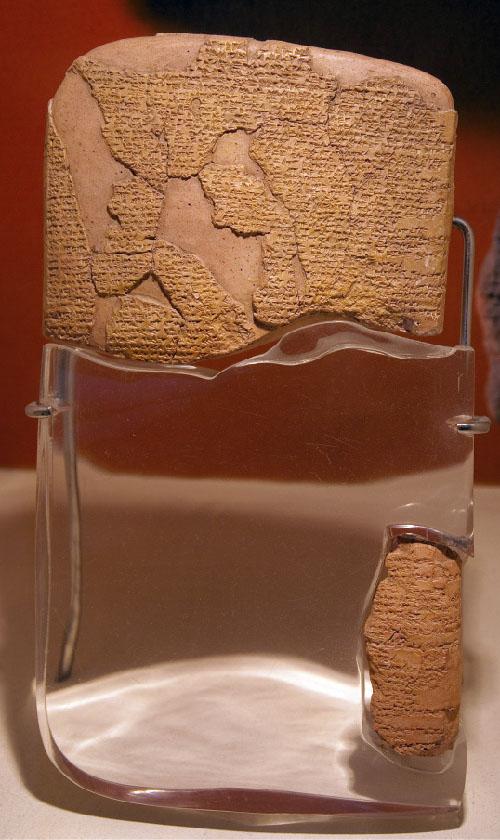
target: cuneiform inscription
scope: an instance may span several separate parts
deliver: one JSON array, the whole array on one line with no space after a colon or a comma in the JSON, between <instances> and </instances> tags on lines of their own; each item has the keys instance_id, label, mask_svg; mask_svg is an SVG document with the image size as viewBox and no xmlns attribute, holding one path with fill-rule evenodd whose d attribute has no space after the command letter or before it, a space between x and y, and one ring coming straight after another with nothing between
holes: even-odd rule
<instances>
[{"instance_id":1,"label":"cuneiform inscription","mask_svg":"<svg viewBox=\"0 0 500 840\"><path fill-rule=\"evenodd\" d=\"M462 671L461 636L461 574L459 562L434 546L421 543L402 543L385 558L386 577L378 584L370 612L363 629L372 685L371 714L373 728L383 740L401 755L420 756L439 755L452 747L458 730Z\"/></svg>"},{"instance_id":2,"label":"cuneiform inscription","mask_svg":"<svg viewBox=\"0 0 500 840\"><path fill-rule=\"evenodd\" d=\"M129 173L115 183L107 206L109 222L99 248L89 248L68 160L54 121L50 118L47 151L47 273L46 332L51 336L96 344L111 353L147 360L182 362L241 349L274 326L288 324L303 315L321 313L353 318L368 325L423 334L439 332L442 320L451 211L455 112L433 107L411 83L389 69L356 82L314 72L310 48L278 43L264 44L208 36L187 68L142 72L118 68L88 55L77 61L71 71L84 79L100 109L103 138L113 158ZM197 179L210 205L213 227L260 242L260 271L238 276L230 287L242 286L238 301L196 251L186 251L162 236L160 224L169 179ZM233 132L248 139L248 166L238 156L220 163L216 153L218 141ZM96 299L113 298L103 330L95 330ZM137 293L139 285L149 277L161 293L152 298Z\"/></svg>"}]
</instances>

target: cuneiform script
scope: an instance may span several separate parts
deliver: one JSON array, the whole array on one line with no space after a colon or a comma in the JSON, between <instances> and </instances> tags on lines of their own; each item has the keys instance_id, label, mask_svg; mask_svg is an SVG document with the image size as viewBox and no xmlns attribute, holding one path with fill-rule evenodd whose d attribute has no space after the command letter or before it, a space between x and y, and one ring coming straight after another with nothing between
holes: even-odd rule
<instances>
[{"instance_id":1,"label":"cuneiform script","mask_svg":"<svg viewBox=\"0 0 500 840\"><path fill-rule=\"evenodd\" d=\"M319 67L313 48L206 36L187 66L144 69L115 64L102 53L78 59L67 75L77 76L98 107L101 137L112 164L122 172L112 183L106 205L107 221L98 243L88 241L93 218L86 220L74 166L86 151L66 148L54 114L65 95L61 87L49 119L47 151L47 265L45 329L50 336L94 345L113 354L139 359L180 363L242 349L276 326L289 324L301 316L322 314L351 318L371 326L420 334L438 333L442 322L451 213L455 112L431 101L443 87L435 80L427 81L427 96L414 81L415 71L358 58L367 73L347 76L334 54ZM205 256L213 246L217 259Z\"/></svg>"},{"instance_id":2,"label":"cuneiform script","mask_svg":"<svg viewBox=\"0 0 500 840\"><path fill-rule=\"evenodd\" d=\"M373 728L383 740L399 754L409 756L436 756L451 748L458 730L462 671L461 638L461 575L459 561L431 545L420 543L402 543L385 558L386 577L378 584L370 612L363 629L372 685L371 714Z\"/></svg>"}]
</instances>

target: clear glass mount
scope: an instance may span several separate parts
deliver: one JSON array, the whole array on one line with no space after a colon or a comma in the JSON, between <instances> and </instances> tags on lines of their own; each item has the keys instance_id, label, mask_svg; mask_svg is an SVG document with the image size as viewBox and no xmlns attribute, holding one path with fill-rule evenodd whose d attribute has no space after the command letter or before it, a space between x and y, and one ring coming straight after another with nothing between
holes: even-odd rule
<instances>
[{"instance_id":1,"label":"clear glass mount","mask_svg":"<svg viewBox=\"0 0 500 840\"><path fill-rule=\"evenodd\" d=\"M404 814L431 815L459 811L465 778L464 736L442 760L404 761L379 746L369 730L370 684L362 653L362 624L390 542L407 533L448 546L465 558L472 550L473 438L457 431L457 418L473 415L473 349L464 346L444 347L378 332L337 320L295 329L260 354L225 363L225 368L156 366L113 359L79 348L51 345L45 349L40 402L51 410L40 423L37 548L38 580L37 708L48 755L63 773L82 786L112 798L174 807L273 815Z\"/></svg>"}]
</instances>

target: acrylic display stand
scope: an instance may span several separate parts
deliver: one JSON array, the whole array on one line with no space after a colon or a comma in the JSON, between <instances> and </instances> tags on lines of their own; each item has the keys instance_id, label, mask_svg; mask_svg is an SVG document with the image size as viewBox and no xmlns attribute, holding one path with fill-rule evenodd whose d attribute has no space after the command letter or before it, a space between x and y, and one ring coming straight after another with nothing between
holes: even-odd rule
<instances>
[{"instance_id":1,"label":"acrylic display stand","mask_svg":"<svg viewBox=\"0 0 500 840\"><path fill-rule=\"evenodd\" d=\"M463 561L472 551L473 433L487 430L487 420L473 417L473 351L469 344L471 283L465 284L461 345L450 347L399 337L334 320L297 328L260 352L237 361L225 360L223 369L133 363L66 346L50 345L45 349L40 400L27 410L39 419L37 700L40 724L48 754L65 775L91 791L132 802L251 815L300 815L450 813L461 809L467 750L461 733L452 751L438 758L406 760L383 750L370 730L370 681L362 646L362 626L387 550L401 539L428 540L453 551Z\"/></svg>"}]
</instances>

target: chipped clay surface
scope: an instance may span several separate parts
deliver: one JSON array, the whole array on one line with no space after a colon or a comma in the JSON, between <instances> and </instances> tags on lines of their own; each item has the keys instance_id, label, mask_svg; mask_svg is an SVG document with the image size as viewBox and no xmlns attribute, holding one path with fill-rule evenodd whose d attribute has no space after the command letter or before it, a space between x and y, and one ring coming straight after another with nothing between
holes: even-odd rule
<instances>
[{"instance_id":1,"label":"chipped clay surface","mask_svg":"<svg viewBox=\"0 0 500 840\"><path fill-rule=\"evenodd\" d=\"M114 354L143 360L186 362L243 348L273 328L308 314L323 313L352 318L368 325L422 334L439 333L443 314L447 253L451 219L455 117L448 91L434 79L409 68L352 55L287 44L210 36L165 35L124 41L98 48L74 63L54 99L49 114L47 150L47 260L45 330L49 336L93 345Z\"/></svg>"}]
</instances>

